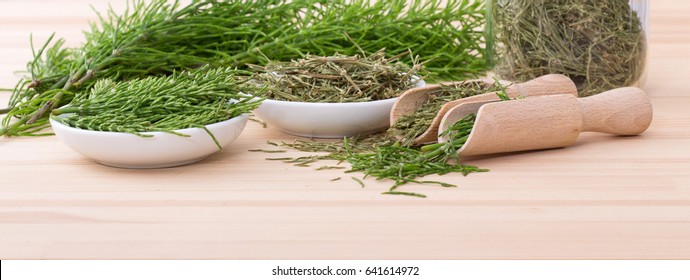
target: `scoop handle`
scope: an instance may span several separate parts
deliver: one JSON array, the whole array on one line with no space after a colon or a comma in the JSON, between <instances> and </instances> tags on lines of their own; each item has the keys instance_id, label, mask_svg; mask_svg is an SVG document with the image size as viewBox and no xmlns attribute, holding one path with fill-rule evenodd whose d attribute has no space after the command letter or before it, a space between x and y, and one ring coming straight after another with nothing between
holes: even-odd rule
<instances>
[{"instance_id":1,"label":"scoop handle","mask_svg":"<svg viewBox=\"0 0 690 280\"><path fill-rule=\"evenodd\" d=\"M593 96L577 99L582 111L583 131L589 131L606 133L620 135L637 135L645 131L649 126L651 122L653 114L652 106L648 96L643 90L635 87L624 87L611 90Z\"/></svg>"},{"instance_id":2,"label":"scoop handle","mask_svg":"<svg viewBox=\"0 0 690 280\"><path fill-rule=\"evenodd\" d=\"M572 80L566 76L561 74L548 74L525 82L512 85L505 90L512 99L519 96L536 96L560 94L567 94L577 96L577 90L576 86Z\"/></svg>"}]
</instances>

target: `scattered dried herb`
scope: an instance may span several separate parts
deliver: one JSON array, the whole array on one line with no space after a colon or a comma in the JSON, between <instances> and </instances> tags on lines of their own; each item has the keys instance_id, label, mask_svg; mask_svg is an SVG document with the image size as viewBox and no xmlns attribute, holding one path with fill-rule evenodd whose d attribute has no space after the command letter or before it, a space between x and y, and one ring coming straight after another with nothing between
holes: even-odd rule
<instances>
[{"instance_id":1,"label":"scattered dried herb","mask_svg":"<svg viewBox=\"0 0 690 280\"><path fill-rule=\"evenodd\" d=\"M360 184L363 189L365 186L366 185L362 182L363 181L353 176L351 178L359 184Z\"/></svg>"},{"instance_id":2,"label":"scattered dried herb","mask_svg":"<svg viewBox=\"0 0 690 280\"><path fill-rule=\"evenodd\" d=\"M442 135L449 135L450 141L418 147L407 147L383 134L360 138L345 138L340 142L322 142L297 140L293 143L282 143L282 145L302 151L313 152L326 152L326 155L315 155L292 158L268 158L268 160L280 160L298 165L309 164L323 160L333 160L350 163L351 168L345 172L363 172L366 177L371 176L379 180L384 179L394 180L394 185L384 194L426 197L422 194L395 191L400 186L408 183L429 184L435 184L444 187L455 187L455 185L438 181L418 180L418 178L434 174L441 175L453 172L458 172L464 175L474 172L485 172L489 170L469 165L460 164L457 152L464 144L472 130L476 116L472 113L449 127ZM324 166L316 170L333 168Z\"/></svg>"},{"instance_id":3,"label":"scattered dried herb","mask_svg":"<svg viewBox=\"0 0 690 280\"><path fill-rule=\"evenodd\" d=\"M322 166L316 169L317 170L321 170L338 169L344 169L347 167L341 166Z\"/></svg>"},{"instance_id":4,"label":"scattered dried herb","mask_svg":"<svg viewBox=\"0 0 690 280\"><path fill-rule=\"evenodd\" d=\"M402 56L411 55L409 51L387 58L384 49L367 56L364 52L360 55L348 56L336 54L329 57L308 55L304 58L287 62L272 61L265 66L250 65L251 69L258 72L252 79L256 92L260 92L260 96L270 99L289 101L327 103L364 102L394 98L404 91L415 86L420 77L414 75L421 69L422 64L417 63L416 59L412 59L414 65L410 67L398 61Z\"/></svg>"},{"instance_id":5,"label":"scattered dried herb","mask_svg":"<svg viewBox=\"0 0 690 280\"><path fill-rule=\"evenodd\" d=\"M644 70L646 54L646 39L637 13L631 9L628 0L595 1L585 0L517 0L513 1L491 0L488 4L488 49L495 49L498 61L494 71L500 77L518 82L529 80L546 74L555 73L567 75L576 83L580 96L588 96L619 87L631 85L638 81Z\"/></svg>"},{"instance_id":6,"label":"scattered dried herb","mask_svg":"<svg viewBox=\"0 0 690 280\"><path fill-rule=\"evenodd\" d=\"M344 160L351 164L352 168L348 172L362 171L366 176L371 176L377 179L389 179L395 182L389 191L394 191L400 186L408 183L431 184L436 184L445 187L455 187L455 185L437 181L421 181L417 179L432 174L442 175L453 172L457 172L466 175L473 172L484 172L489 170L477 168L476 166L464 165L458 162L448 163L448 159L453 158L457 158L457 154L448 154L458 149L464 144L464 141L443 143L441 145L427 148L424 150L418 147L405 147L398 144L387 146L377 147L373 152L365 153L358 153L350 152L344 157L335 156L334 159ZM345 141L344 148L349 149L347 141ZM471 132L471 125L469 129Z\"/></svg>"},{"instance_id":7,"label":"scattered dried herb","mask_svg":"<svg viewBox=\"0 0 690 280\"><path fill-rule=\"evenodd\" d=\"M426 195L421 194L412 192L408 192L392 191L387 191L389 192L384 192L381 194L394 195L400 195L411 196L415 197L426 198Z\"/></svg>"},{"instance_id":8,"label":"scattered dried herb","mask_svg":"<svg viewBox=\"0 0 690 280\"><path fill-rule=\"evenodd\" d=\"M389 179L395 182L390 189L382 194L427 197L418 193L397 191L398 187L408 183L429 184L439 185L443 187L456 187L456 185L438 181L418 179L430 175L442 175L455 172L465 175L475 172L485 172L489 170L462 164L458 155L458 151L466 142L474 126L476 114L470 114L451 125L447 130L442 132L441 136L448 136L449 141L421 146L406 145L394 138L390 132L361 137L346 137L340 142L329 142L296 140L292 143L281 143L280 145L307 152L323 152L327 154L305 156L293 158L267 158L267 160L280 160L300 166L306 164L310 164L323 160L335 160L339 162L348 162L352 167L345 172L361 172L365 174L364 178L371 176L378 180ZM510 100L503 85L494 77L495 83L489 84L482 82L470 82L460 86L450 87L453 91L458 90L466 93L470 89L477 94L494 91L500 100ZM323 167L316 170L332 169L328 167ZM359 179L351 177L355 180L363 184ZM471 95L457 97L466 97Z\"/></svg>"}]
</instances>

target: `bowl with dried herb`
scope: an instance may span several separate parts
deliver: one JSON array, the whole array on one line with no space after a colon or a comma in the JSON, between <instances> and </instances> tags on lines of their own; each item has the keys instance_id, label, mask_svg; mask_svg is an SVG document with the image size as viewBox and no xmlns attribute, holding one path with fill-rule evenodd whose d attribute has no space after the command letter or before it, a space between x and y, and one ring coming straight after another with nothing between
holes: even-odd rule
<instances>
[{"instance_id":1,"label":"bowl with dried herb","mask_svg":"<svg viewBox=\"0 0 690 280\"><path fill-rule=\"evenodd\" d=\"M297 136L323 138L338 138L368 134L386 129L389 125L389 116L391 108L401 93L411 88L425 86L424 82L418 73L423 66L414 59L412 67L397 61L401 58L410 55L409 51L387 58L384 49L370 55L360 55L348 56L336 54L332 56L314 56L308 55L301 59L285 62L272 62L264 66L250 66L257 73L253 76L252 85L254 94L265 99L254 113L261 119L271 125L275 125L284 132Z\"/></svg>"},{"instance_id":2,"label":"bowl with dried herb","mask_svg":"<svg viewBox=\"0 0 690 280\"><path fill-rule=\"evenodd\" d=\"M106 79L98 81L86 97L73 100L70 104L52 111L50 122L57 137L74 150L105 165L126 168L157 168L177 166L199 161L222 149L238 137L246 124L250 111L256 108L261 101L241 94L241 88L246 79L245 72L227 68L212 69L203 67L195 70L179 72L164 77L150 77L119 82Z\"/></svg>"}]
</instances>

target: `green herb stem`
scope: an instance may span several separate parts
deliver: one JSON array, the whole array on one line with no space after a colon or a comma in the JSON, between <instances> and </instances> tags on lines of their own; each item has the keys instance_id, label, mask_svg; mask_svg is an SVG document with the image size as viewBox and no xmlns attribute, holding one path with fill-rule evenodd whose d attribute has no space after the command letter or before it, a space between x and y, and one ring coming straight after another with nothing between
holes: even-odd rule
<instances>
[{"instance_id":1,"label":"green herb stem","mask_svg":"<svg viewBox=\"0 0 690 280\"><path fill-rule=\"evenodd\" d=\"M151 77L120 82L101 80L95 84L87 98L74 99L69 106L52 110L54 119L69 126L77 128L98 131L125 132L144 137L151 136L142 132L165 132L184 137L189 137L174 130L189 128L203 128L219 148L221 148L217 138L204 126L227 120L255 109L261 101L242 94L242 85L247 79L239 76L248 73L230 68L217 68L203 67L192 71L185 71L162 77ZM55 90L61 93L65 90Z\"/></svg>"},{"instance_id":2,"label":"green herb stem","mask_svg":"<svg viewBox=\"0 0 690 280\"><path fill-rule=\"evenodd\" d=\"M34 131L47 127L48 112L79 99L86 98L95 84L104 79L120 82L150 76L170 75L176 71L193 69L207 64L214 67L244 67L248 64L266 64L269 60L286 61L309 54L324 56L338 53L345 55L372 53L384 48L391 53L401 53L412 50L431 72L430 81L442 79L460 79L482 74L488 67L483 46L484 34L476 31L482 27L484 17L482 1L471 2L455 0L408 1L384 0L373 2L362 0L344 0L324 2L317 0L194 1L185 6L163 0L144 1L135 0L120 14L110 11L98 15L99 19L85 34L85 42L81 48L65 48L63 39L54 39L54 34L38 49L32 47L33 59L26 65L29 76L22 79L15 86L2 123L1 135L9 136L32 135L28 130ZM71 92L54 99L43 94L50 89L61 89ZM407 64L414 58L399 57Z\"/></svg>"},{"instance_id":3,"label":"green herb stem","mask_svg":"<svg viewBox=\"0 0 690 280\"><path fill-rule=\"evenodd\" d=\"M417 197L424 198L428 197L426 195L412 192L408 192L392 191L386 191L388 192L384 192L381 194L388 195L399 195Z\"/></svg>"}]
</instances>

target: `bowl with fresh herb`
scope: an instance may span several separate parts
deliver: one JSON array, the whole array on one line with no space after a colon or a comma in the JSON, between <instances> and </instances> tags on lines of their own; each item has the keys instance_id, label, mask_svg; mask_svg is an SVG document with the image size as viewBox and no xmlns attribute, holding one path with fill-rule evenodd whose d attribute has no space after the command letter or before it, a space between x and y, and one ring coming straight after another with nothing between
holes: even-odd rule
<instances>
[{"instance_id":1,"label":"bowl with fresh herb","mask_svg":"<svg viewBox=\"0 0 690 280\"><path fill-rule=\"evenodd\" d=\"M374 53L384 47L392 55L410 50L422 61L429 72L425 80L434 82L460 80L481 75L489 68L484 32L478 32L485 24L485 1L443 0L406 1L392 0L365 1L361 0L325 1L309 0L197 1L131 0L125 9L108 9L93 15L98 20L88 25L78 47L55 34L43 42L31 42L33 57L26 63L27 67L13 89L6 107L0 103L0 137L45 135L43 130L49 126L48 120L51 111L69 103L75 98L87 94L98 80L109 79L117 82L150 76L168 75L173 72L209 64L217 67L230 66L245 70L248 64L266 65L267 58L283 61L300 58L307 54L326 56L336 53L347 55ZM73 92L54 98L47 92L58 88ZM405 56L399 60L411 64L410 57Z\"/></svg>"},{"instance_id":2,"label":"bowl with fresh herb","mask_svg":"<svg viewBox=\"0 0 690 280\"><path fill-rule=\"evenodd\" d=\"M126 168L163 168L193 163L221 150L239 136L246 124L250 111L256 108L261 100L241 94L241 89L246 79L246 72L228 68L215 68L204 67L194 70L177 72L167 76L142 78L119 82L106 79L98 81L87 96L75 99L69 104L52 111L50 122L57 137L74 150L105 165Z\"/></svg>"},{"instance_id":3,"label":"bowl with fresh herb","mask_svg":"<svg viewBox=\"0 0 690 280\"><path fill-rule=\"evenodd\" d=\"M252 80L255 95L266 98L255 112L259 118L289 134L306 137L325 138L341 138L345 136L365 135L386 129L389 125L390 110L400 94L408 89L426 85L418 73L423 66L414 59L412 67L397 61L402 57L410 55L409 51L387 58L384 49L370 55L360 55L348 56L336 54L331 56L309 56L288 62L272 62L264 66L250 66L256 73Z\"/></svg>"}]
</instances>

